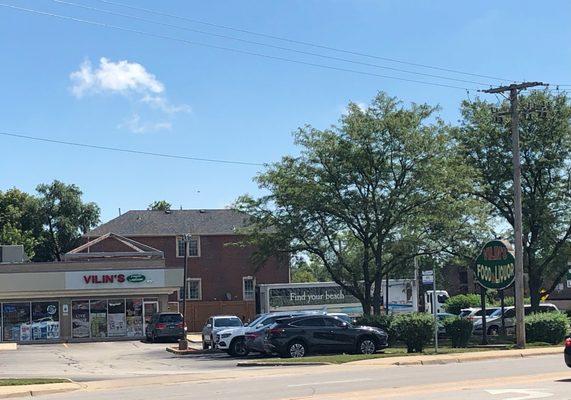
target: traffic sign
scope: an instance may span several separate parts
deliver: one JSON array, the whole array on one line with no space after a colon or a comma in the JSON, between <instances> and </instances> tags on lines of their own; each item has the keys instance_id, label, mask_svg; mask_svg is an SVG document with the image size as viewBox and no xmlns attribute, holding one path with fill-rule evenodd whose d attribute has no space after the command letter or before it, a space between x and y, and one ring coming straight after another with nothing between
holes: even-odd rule
<instances>
[{"instance_id":1,"label":"traffic sign","mask_svg":"<svg viewBox=\"0 0 571 400\"><path fill-rule=\"evenodd\" d=\"M434 274L433 270L429 270L425 271L422 271L422 283L425 285L432 285L434 281Z\"/></svg>"}]
</instances>

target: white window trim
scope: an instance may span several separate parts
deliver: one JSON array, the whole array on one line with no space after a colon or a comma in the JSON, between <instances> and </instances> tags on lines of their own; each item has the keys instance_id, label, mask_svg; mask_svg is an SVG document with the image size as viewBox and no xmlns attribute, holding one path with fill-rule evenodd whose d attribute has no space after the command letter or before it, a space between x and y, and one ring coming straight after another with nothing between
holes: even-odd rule
<instances>
[{"instance_id":1,"label":"white window trim","mask_svg":"<svg viewBox=\"0 0 571 400\"><path fill-rule=\"evenodd\" d=\"M250 301L255 300L255 294L256 282L256 278L252 276L246 276L242 278L242 289L243 301ZM245 285L246 280L252 280L253 282L253 293L251 298L246 298L246 294Z\"/></svg>"},{"instance_id":2,"label":"white window trim","mask_svg":"<svg viewBox=\"0 0 571 400\"><path fill-rule=\"evenodd\" d=\"M202 279L200 278L187 278L186 289L186 300L189 301L201 301L202 299ZM198 294L199 294L198 298L191 299L190 296L190 291L189 282L192 282L190 281L195 281L199 282L198 287Z\"/></svg>"},{"instance_id":3,"label":"white window trim","mask_svg":"<svg viewBox=\"0 0 571 400\"><path fill-rule=\"evenodd\" d=\"M191 235L192 239L196 239L197 241L197 246L198 254L193 256L192 257L189 253L188 257L191 258L197 258L201 256L201 241L200 236L196 235ZM175 236L175 244L176 258L184 258L184 255L179 253L179 248L178 244L180 239L182 239L182 237L181 236L177 236L176 238ZM190 250L190 246L188 246L189 252Z\"/></svg>"}]
</instances>

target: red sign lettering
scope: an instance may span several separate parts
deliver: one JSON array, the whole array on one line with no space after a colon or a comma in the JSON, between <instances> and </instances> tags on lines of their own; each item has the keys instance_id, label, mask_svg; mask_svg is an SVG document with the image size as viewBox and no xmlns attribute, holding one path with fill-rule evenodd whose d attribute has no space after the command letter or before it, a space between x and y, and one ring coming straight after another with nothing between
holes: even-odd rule
<instances>
[{"instance_id":1,"label":"red sign lettering","mask_svg":"<svg viewBox=\"0 0 571 400\"><path fill-rule=\"evenodd\" d=\"M125 274L113 274L115 275L107 274L103 275L84 275L83 277L84 283L88 285L93 284L121 283L125 282Z\"/></svg>"}]
</instances>

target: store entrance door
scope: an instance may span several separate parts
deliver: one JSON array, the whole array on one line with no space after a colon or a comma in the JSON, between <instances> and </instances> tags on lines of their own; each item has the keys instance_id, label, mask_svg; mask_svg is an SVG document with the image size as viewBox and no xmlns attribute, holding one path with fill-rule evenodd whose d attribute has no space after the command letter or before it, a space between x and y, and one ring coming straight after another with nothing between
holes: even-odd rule
<instances>
[{"instance_id":1,"label":"store entrance door","mask_svg":"<svg viewBox=\"0 0 571 400\"><path fill-rule=\"evenodd\" d=\"M143 303L143 307L144 327L143 325L144 334L146 334L146 330L147 324L151 321L152 315L158 312L159 310L159 305L158 301L144 301Z\"/></svg>"}]
</instances>

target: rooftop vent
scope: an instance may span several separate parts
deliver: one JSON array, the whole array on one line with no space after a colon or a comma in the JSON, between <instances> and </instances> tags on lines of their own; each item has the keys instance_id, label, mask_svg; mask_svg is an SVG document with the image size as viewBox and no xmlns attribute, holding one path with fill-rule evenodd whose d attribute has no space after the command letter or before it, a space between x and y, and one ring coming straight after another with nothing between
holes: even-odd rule
<instances>
[{"instance_id":1,"label":"rooftop vent","mask_svg":"<svg viewBox=\"0 0 571 400\"><path fill-rule=\"evenodd\" d=\"M0 263L23 263L26 259L23 245L0 245Z\"/></svg>"}]
</instances>

